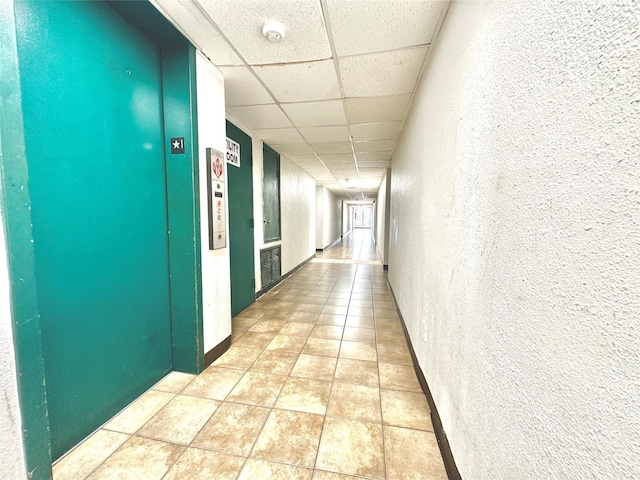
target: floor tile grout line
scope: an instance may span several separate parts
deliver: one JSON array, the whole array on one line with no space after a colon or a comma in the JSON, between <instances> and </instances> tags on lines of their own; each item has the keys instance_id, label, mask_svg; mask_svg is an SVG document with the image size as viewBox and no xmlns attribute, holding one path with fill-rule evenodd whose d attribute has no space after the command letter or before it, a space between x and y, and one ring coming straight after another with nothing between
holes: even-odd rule
<instances>
[{"instance_id":1,"label":"floor tile grout line","mask_svg":"<svg viewBox=\"0 0 640 480\"><path fill-rule=\"evenodd\" d=\"M385 300L384 296L379 299L380 295L373 291L380 289L381 283L379 282L376 289L376 278L382 278L383 275L377 276L370 265L355 265L354 268L348 268L342 265L339 270L327 267L322 275L317 276L320 271L319 269L314 269L312 274L302 274L304 270L300 270L301 274L297 280L301 284L305 286L309 284L311 278L315 279L317 284L329 271L336 274L331 276L334 278L334 287L342 283L348 278L351 286L351 290L349 293L349 304L345 315L341 315L344 319L341 325L342 331L340 339L340 348L337 355L334 367L334 371L331 382L331 389L323 421L323 429L326 421L326 417L332 417L331 415L327 415L330 404L331 393L336 384L341 383L336 378L337 369L343 344L347 330L347 319L349 316L349 309L353 306L359 308L371 308L373 312L372 325L373 323L373 337L376 353L376 368L378 375L378 391L383 391L380 379L380 358L377 353L380 344L379 332L384 326L383 318L378 318L378 310L386 310L383 308L375 305L376 301ZM369 293L371 296L370 307L363 307L362 304L358 305L352 305L353 297L356 294L361 297L362 290L365 283L369 288ZM263 353L268 350L264 346L259 354L248 367L237 368L237 370L245 372L234 385L227 396L235 389L240 380L246 375L255 364ZM274 310L273 308L278 301L274 299L274 303L267 307L259 318L255 319L254 324L267 315L267 313ZM283 289L286 295L295 295L296 282L294 280L287 289ZM386 457L386 450L383 443L385 469L385 476L388 476L388 463ZM275 404L282 393L285 384L283 384L274 403L274 406L269 409L271 413L275 408ZM312 325L312 329L319 325L318 322L320 314L318 315L313 323L308 322ZM183 390L186 389L191 382L190 382L177 393L171 392L165 392L168 393L173 393L173 397L182 393ZM392 360L386 363L393 365L408 366L403 363L398 363ZM300 306L309 295L307 295L300 301L297 304L295 313ZM285 382L290 378L298 378L290 376L293 370L293 368L284 376L288 379ZM305 343L311 338L311 331L308 335L304 335ZM291 312L285 321L285 325L290 322L292 314ZM301 352L295 352L296 356L296 362L303 353ZM284 326L283 324L278 331L274 332L274 337L279 334ZM357 337L348 341L361 341L362 338ZM335 287L331 292L342 292L343 289L336 290ZM325 300L323 307L327 305L327 300L331 294L323 300ZM368 328L357 325L349 328ZM403 342L406 347L406 338L402 335ZM222 403L216 407L219 408L221 404L226 401L226 397L223 401L217 400ZM314 464L314 469L317 462L317 458L318 451L316 451L316 461ZM382 428L384 429L384 421L381 417ZM251 455L251 451L246 458L248 459ZM127 434L130 438L135 435ZM224 366L220 366L220 368L230 368ZM360 298L360 300L370 300L367 298L364 299ZM342 295L335 297L340 299ZM286 301L292 299L284 299L282 301ZM261 433L264 428L264 423L261 430ZM255 445L255 441L252 447L252 451ZM160 411L166 407L165 404ZM403 391L405 390L399 388L398 390ZM198 434L194 435L195 440ZM386 291L383 295L387 295L388 295ZM362 243L360 246L362 252ZM192 444L193 440L192 438L190 445ZM324 337L316 337L320 339ZM211 416L205 424L210 420ZM184 450L180 455L184 454ZM384 443L384 434L383 436L383 441ZM185 449L191 447L187 446ZM211 414L214 415L215 411ZM353 289L359 287L355 290Z\"/></svg>"}]
</instances>

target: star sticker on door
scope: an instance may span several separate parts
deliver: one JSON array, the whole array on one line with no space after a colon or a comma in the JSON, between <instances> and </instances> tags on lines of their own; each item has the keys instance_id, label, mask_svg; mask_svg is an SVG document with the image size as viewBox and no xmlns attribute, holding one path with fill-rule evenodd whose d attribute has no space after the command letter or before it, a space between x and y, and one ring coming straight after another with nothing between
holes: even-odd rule
<instances>
[{"instance_id":1,"label":"star sticker on door","mask_svg":"<svg viewBox=\"0 0 640 480\"><path fill-rule=\"evenodd\" d=\"M172 137L171 140L171 154L182 154L185 152L184 141L184 137Z\"/></svg>"}]
</instances>

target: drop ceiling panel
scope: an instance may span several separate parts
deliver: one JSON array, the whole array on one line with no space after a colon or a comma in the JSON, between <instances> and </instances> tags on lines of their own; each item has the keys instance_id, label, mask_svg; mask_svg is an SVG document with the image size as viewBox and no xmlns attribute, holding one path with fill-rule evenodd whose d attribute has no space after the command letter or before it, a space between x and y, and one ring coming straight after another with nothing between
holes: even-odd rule
<instances>
[{"instance_id":1,"label":"drop ceiling panel","mask_svg":"<svg viewBox=\"0 0 640 480\"><path fill-rule=\"evenodd\" d=\"M332 173L321 165L319 166L307 167L303 167L308 171L313 173L314 177L319 181L326 182L331 182L335 181Z\"/></svg>"},{"instance_id":2,"label":"drop ceiling panel","mask_svg":"<svg viewBox=\"0 0 640 480\"><path fill-rule=\"evenodd\" d=\"M338 194L360 199L360 191L343 189L344 178L358 179L353 154L355 149L363 190L375 192L387 168L436 26L443 17L448 1L412 0L151 0L225 75L226 106L229 118L247 126L279 153L302 167L320 184L331 185ZM284 24L285 34L282 42L273 45L262 36L262 27L269 20ZM332 56L327 31L332 32L338 70Z\"/></svg>"},{"instance_id":3,"label":"drop ceiling panel","mask_svg":"<svg viewBox=\"0 0 640 480\"><path fill-rule=\"evenodd\" d=\"M173 0L152 0L153 5L178 28L195 46L200 48L213 63L218 66L225 65L244 65L243 61L219 33L215 29L196 2L177 2Z\"/></svg>"},{"instance_id":4,"label":"drop ceiling panel","mask_svg":"<svg viewBox=\"0 0 640 480\"><path fill-rule=\"evenodd\" d=\"M307 167L300 167L316 180L316 182L320 184L324 184L331 181L334 181L333 178L326 178L322 176L320 172L306 168Z\"/></svg>"},{"instance_id":5,"label":"drop ceiling panel","mask_svg":"<svg viewBox=\"0 0 640 480\"><path fill-rule=\"evenodd\" d=\"M320 176L325 176L330 175L330 173L321 162L316 163L318 164L309 164L305 163L301 164L302 167L310 171L314 172Z\"/></svg>"},{"instance_id":6,"label":"drop ceiling panel","mask_svg":"<svg viewBox=\"0 0 640 480\"><path fill-rule=\"evenodd\" d=\"M331 58L331 52L322 14L320 2L309 0L251 0L247 1L229 0L199 0L208 14L248 63L252 65L308 61ZM284 39L279 43L270 43L262 34L262 29L265 23L275 21L284 25Z\"/></svg>"},{"instance_id":7,"label":"drop ceiling panel","mask_svg":"<svg viewBox=\"0 0 640 480\"><path fill-rule=\"evenodd\" d=\"M351 152L351 146L349 142L338 142L336 143L326 143L312 144L311 147L319 154L342 154Z\"/></svg>"},{"instance_id":8,"label":"drop ceiling panel","mask_svg":"<svg viewBox=\"0 0 640 480\"><path fill-rule=\"evenodd\" d=\"M415 47L402 50L351 57L339 59L339 64L345 95L349 97L362 97L384 95L399 95L413 92L425 58L427 47ZM383 76L379 72L384 72Z\"/></svg>"},{"instance_id":9,"label":"drop ceiling panel","mask_svg":"<svg viewBox=\"0 0 640 480\"><path fill-rule=\"evenodd\" d=\"M340 99L340 92L337 75L332 60L323 61L299 63L295 64L259 66L253 68L279 102L305 102L321 100Z\"/></svg>"},{"instance_id":10,"label":"drop ceiling panel","mask_svg":"<svg viewBox=\"0 0 640 480\"><path fill-rule=\"evenodd\" d=\"M337 164L336 163L330 164L325 164L333 171L356 171L355 165L352 161L351 163L347 163Z\"/></svg>"},{"instance_id":11,"label":"drop ceiling panel","mask_svg":"<svg viewBox=\"0 0 640 480\"><path fill-rule=\"evenodd\" d=\"M354 170L354 172L344 171L345 172L339 171L334 171L332 172L334 176L339 182L343 184L343 186L347 184L348 181L353 181L351 180L357 179L357 174Z\"/></svg>"},{"instance_id":12,"label":"drop ceiling panel","mask_svg":"<svg viewBox=\"0 0 640 480\"><path fill-rule=\"evenodd\" d=\"M358 162L365 161L390 161L392 152L390 151L386 151L384 152L372 152L358 153L357 156Z\"/></svg>"},{"instance_id":13,"label":"drop ceiling panel","mask_svg":"<svg viewBox=\"0 0 640 480\"><path fill-rule=\"evenodd\" d=\"M387 122L363 124L355 124L351 125L351 132L355 141L383 140L388 139L396 139L400 131L403 122L397 121L399 122Z\"/></svg>"},{"instance_id":14,"label":"drop ceiling panel","mask_svg":"<svg viewBox=\"0 0 640 480\"><path fill-rule=\"evenodd\" d=\"M304 140L295 128L287 128L285 129L263 129L255 130L255 133L264 141L270 144L293 144L298 143L305 144Z\"/></svg>"},{"instance_id":15,"label":"drop ceiling panel","mask_svg":"<svg viewBox=\"0 0 640 480\"><path fill-rule=\"evenodd\" d=\"M382 180L382 177L379 178L363 180L362 179L360 187L364 190L370 190L375 192L379 186Z\"/></svg>"},{"instance_id":16,"label":"drop ceiling panel","mask_svg":"<svg viewBox=\"0 0 640 480\"><path fill-rule=\"evenodd\" d=\"M386 169L390 167L390 161L359 161L358 164L361 171L365 170L378 171L381 169Z\"/></svg>"},{"instance_id":17,"label":"drop ceiling panel","mask_svg":"<svg viewBox=\"0 0 640 480\"><path fill-rule=\"evenodd\" d=\"M313 148L307 144L275 144L270 146L279 153L285 155L294 155L313 154L314 152Z\"/></svg>"},{"instance_id":18,"label":"drop ceiling panel","mask_svg":"<svg viewBox=\"0 0 640 480\"><path fill-rule=\"evenodd\" d=\"M341 178L352 178L352 179L357 177L357 173L356 168L352 166L350 167L334 168L330 167L331 172L333 172L336 177Z\"/></svg>"},{"instance_id":19,"label":"drop ceiling panel","mask_svg":"<svg viewBox=\"0 0 640 480\"><path fill-rule=\"evenodd\" d=\"M291 123L277 105L260 105L258 106L249 106L231 107L227 109L230 114L239 119L241 123L245 124L249 128L253 130L271 128L285 128L292 127Z\"/></svg>"},{"instance_id":20,"label":"drop ceiling panel","mask_svg":"<svg viewBox=\"0 0 640 480\"><path fill-rule=\"evenodd\" d=\"M377 152L382 152L392 150L395 144L395 140L377 140L379 141L358 142L354 143L354 146L356 153Z\"/></svg>"},{"instance_id":21,"label":"drop ceiling panel","mask_svg":"<svg viewBox=\"0 0 640 480\"><path fill-rule=\"evenodd\" d=\"M318 178L322 185L324 185L328 183L334 183L336 182L335 178L332 177L334 176L328 176L326 177L318 177Z\"/></svg>"},{"instance_id":22,"label":"drop ceiling panel","mask_svg":"<svg viewBox=\"0 0 640 480\"><path fill-rule=\"evenodd\" d=\"M300 165L305 164L320 164L318 158L314 155L305 155L287 154L286 156L292 161Z\"/></svg>"},{"instance_id":23,"label":"drop ceiling panel","mask_svg":"<svg viewBox=\"0 0 640 480\"><path fill-rule=\"evenodd\" d=\"M320 184L324 185L328 183L333 183L337 180L331 176L327 177L318 177L318 180L322 183Z\"/></svg>"},{"instance_id":24,"label":"drop ceiling panel","mask_svg":"<svg viewBox=\"0 0 640 480\"><path fill-rule=\"evenodd\" d=\"M320 155L320 159L326 164L324 165L334 166L339 167L337 166L343 167L351 165L351 166L355 166L352 155L347 155L352 158L327 159L328 156L333 157L338 155Z\"/></svg>"},{"instance_id":25,"label":"drop ceiling panel","mask_svg":"<svg viewBox=\"0 0 640 480\"><path fill-rule=\"evenodd\" d=\"M433 37L440 16L448 2L405 0L388 0L382 1L360 0L328 0L329 21L333 35L336 52L340 56L391 50L417 45L429 44Z\"/></svg>"},{"instance_id":26,"label":"drop ceiling panel","mask_svg":"<svg viewBox=\"0 0 640 480\"><path fill-rule=\"evenodd\" d=\"M352 123L370 123L400 121L404 119L411 97L411 95L401 95L399 96L369 97L365 98L350 98L346 99L346 107L348 120Z\"/></svg>"},{"instance_id":27,"label":"drop ceiling panel","mask_svg":"<svg viewBox=\"0 0 640 480\"><path fill-rule=\"evenodd\" d=\"M227 107L235 106L254 105L275 103L267 91L260 82L247 67L221 67L220 70L225 77L225 101Z\"/></svg>"},{"instance_id":28,"label":"drop ceiling panel","mask_svg":"<svg viewBox=\"0 0 640 480\"><path fill-rule=\"evenodd\" d=\"M300 132L307 141L309 143L327 143L339 141L349 142L349 134L347 126L324 126L322 127L308 127L300 128Z\"/></svg>"},{"instance_id":29,"label":"drop ceiling panel","mask_svg":"<svg viewBox=\"0 0 640 480\"><path fill-rule=\"evenodd\" d=\"M378 167L374 168L362 167L364 168L360 168L360 174L361 178L366 179L364 178L370 179L374 178L381 179L384 175L385 172L379 168Z\"/></svg>"},{"instance_id":30,"label":"drop ceiling panel","mask_svg":"<svg viewBox=\"0 0 640 480\"><path fill-rule=\"evenodd\" d=\"M323 154L319 157L326 163L340 162L345 163L353 163L353 153L347 153L343 154Z\"/></svg>"},{"instance_id":31,"label":"drop ceiling panel","mask_svg":"<svg viewBox=\"0 0 640 480\"><path fill-rule=\"evenodd\" d=\"M308 102L289 104L283 104L282 107L289 116L293 123L300 127L313 126L346 125L346 118L343 105L342 100L333 100L322 102Z\"/></svg>"}]
</instances>

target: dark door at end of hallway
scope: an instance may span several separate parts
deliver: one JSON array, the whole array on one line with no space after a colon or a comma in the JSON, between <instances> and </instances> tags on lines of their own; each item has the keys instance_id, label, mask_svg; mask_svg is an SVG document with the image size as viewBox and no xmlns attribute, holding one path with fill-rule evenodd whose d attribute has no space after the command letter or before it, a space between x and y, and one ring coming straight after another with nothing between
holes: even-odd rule
<instances>
[{"instance_id":1,"label":"dark door at end of hallway","mask_svg":"<svg viewBox=\"0 0 640 480\"><path fill-rule=\"evenodd\" d=\"M17 32L20 51L25 137L29 167L36 277L41 324L52 454L55 460L156 382L172 368L164 143L161 88L161 60L158 46L104 2L17 2L16 14L24 27Z\"/></svg>"},{"instance_id":2,"label":"dark door at end of hallway","mask_svg":"<svg viewBox=\"0 0 640 480\"><path fill-rule=\"evenodd\" d=\"M231 296L231 305L232 315L236 315L255 301L254 235L253 201L252 160L252 142L250 137L234 125L227 121L227 137L240 145L240 167L228 163L227 173L228 177L229 233Z\"/></svg>"}]
</instances>

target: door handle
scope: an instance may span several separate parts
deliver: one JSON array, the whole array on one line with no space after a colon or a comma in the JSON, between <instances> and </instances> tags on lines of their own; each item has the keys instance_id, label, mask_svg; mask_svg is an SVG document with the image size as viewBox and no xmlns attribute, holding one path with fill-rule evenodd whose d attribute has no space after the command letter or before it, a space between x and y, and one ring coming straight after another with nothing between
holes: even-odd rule
<instances>
[{"instance_id":1,"label":"door handle","mask_svg":"<svg viewBox=\"0 0 640 480\"><path fill-rule=\"evenodd\" d=\"M266 218L264 218L264 222L262 223L266 224L270 224L270 220L269 220Z\"/></svg>"}]
</instances>

